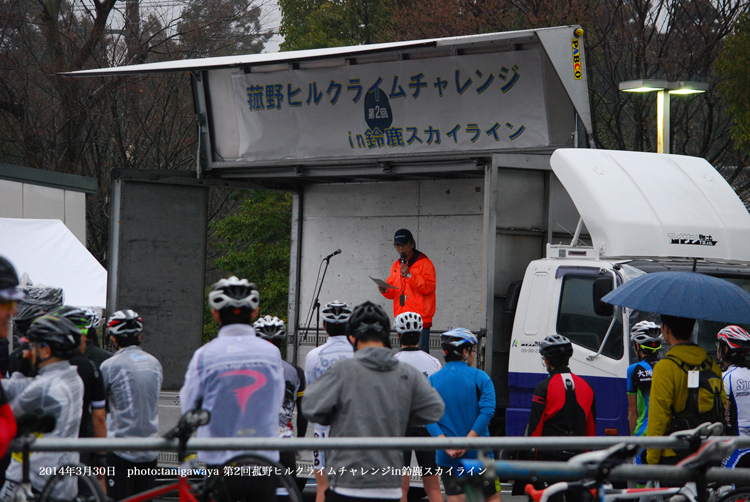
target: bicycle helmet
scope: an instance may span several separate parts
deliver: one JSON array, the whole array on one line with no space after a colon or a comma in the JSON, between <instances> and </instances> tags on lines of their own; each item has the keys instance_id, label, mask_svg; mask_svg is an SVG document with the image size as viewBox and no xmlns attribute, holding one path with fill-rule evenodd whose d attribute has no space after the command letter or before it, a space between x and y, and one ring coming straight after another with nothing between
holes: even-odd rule
<instances>
[{"instance_id":1,"label":"bicycle helmet","mask_svg":"<svg viewBox=\"0 0 750 502\"><path fill-rule=\"evenodd\" d=\"M352 310L348 304L335 300L332 302L328 302L325 307L321 311L321 316L325 322L333 324L346 324L352 314Z\"/></svg>"},{"instance_id":2,"label":"bicycle helmet","mask_svg":"<svg viewBox=\"0 0 750 502\"><path fill-rule=\"evenodd\" d=\"M88 317L83 309L77 307L67 306L63 306L52 309L47 314L56 317L63 317L69 320L81 330L88 328L89 321Z\"/></svg>"},{"instance_id":3,"label":"bicycle helmet","mask_svg":"<svg viewBox=\"0 0 750 502\"><path fill-rule=\"evenodd\" d=\"M95 328L93 329L98 329L101 323L101 318L99 314L94 310L90 308L83 308L84 315L87 317L88 322L85 328L88 329Z\"/></svg>"},{"instance_id":4,"label":"bicycle helmet","mask_svg":"<svg viewBox=\"0 0 750 502\"><path fill-rule=\"evenodd\" d=\"M390 319L381 306L366 300L365 302L355 307L346 324L346 334L352 336L357 340L377 340L382 342L386 347L390 348Z\"/></svg>"},{"instance_id":5,"label":"bicycle helmet","mask_svg":"<svg viewBox=\"0 0 750 502\"><path fill-rule=\"evenodd\" d=\"M107 327L109 335L118 338L137 338L141 333L143 328L141 316L132 310L128 309L115 312L107 321Z\"/></svg>"},{"instance_id":6,"label":"bicycle helmet","mask_svg":"<svg viewBox=\"0 0 750 502\"><path fill-rule=\"evenodd\" d=\"M277 317L272 317L267 315L257 320L253 325L257 335L265 340L271 342L280 349L286 337L286 329L284 321L283 321Z\"/></svg>"},{"instance_id":7,"label":"bicycle helmet","mask_svg":"<svg viewBox=\"0 0 750 502\"><path fill-rule=\"evenodd\" d=\"M745 352L750 351L750 335L741 327L734 325L729 325L719 331L717 335L717 342L726 345L730 351Z\"/></svg>"},{"instance_id":8,"label":"bicycle helmet","mask_svg":"<svg viewBox=\"0 0 750 502\"><path fill-rule=\"evenodd\" d=\"M411 332L421 332L423 328L423 321L420 314L413 312L403 312L396 317L394 321L394 327L399 334L400 335Z\"/></svg>"},{"instance_id":9,"label":"bicycle helmet","mask_svg":"<svg viewBox=\"0 0 750 502\"><path fill-rule=\"evenodd\" d=\"M4 257L0 256L0 301L9 302L17 301L23 299L25 296L23 292L17 289L19 282L16 271L12 264Z\"/></svg>"},{"instance_id":10,"label":"bicycle helmet","mask_svg":"<svg viewBox=\"0 0 750 502\"><path fill-rule=\"evenodd\" d=\"M24 335L33 321L45 314L47 308L37 305L27 305L22 307L13 319L14 325L14 334L20 337Z\"/></svg>"},{"instance_id":11,"label":"bicycle helmet","mask_svg":"<svg viewBox=\"0 0 750 502\"><path fill-rule=\"evenodd\" d=\"M441 343L441 347L447 357L450 354L459 358L463 359L463 352L465 348L472 347L477 344L477 338L472 332L465 328L459 327L440 334Z\"/></svg>"},{"instance_id":12,"label":"bicycle helmet","mask_svg":"<svg viewBox=\"0 0 750 502\"><path fill-rule=\"evenodd\" d=\"M546 336L540 343L539 354L548 359L560 356L565 358L569 358L573 355L573 350L571 342L567 337L557 334Z\"/></svg>"},{"instance_id":13,"label":"bicycle helmet","mask_svg":"<svg viewBox=\"0 0 750 502\"><path fill-rule=\"evenodd\" d=\"M640 321L631 328L631 335L630 337L632 342L643 349L653 352L659 350L662 346L661 330L660 326L653 322L649 321Z\"/></svg>"},{"instance_id":14,"label":"bicycle helmet","mask_svg":"<svg viewBox=\"0 0 750 502\"><path fill-rule=\"evenodd\" d=\"M81 332L68 318L45 315L33 321L26 334L26 338L33 343L43 343L50 347L53 356L68 359L74 355L80 346L81 342Z\"/></svg>"},{"instance_id":15,"label":"bicycle helmet","mask_svg":"<svg viewBox=\"0 0 750 502\"><path fill-rule=\"evenodd\" d=\"M248 308L253 312L259 307L259 293L256 285L244 279L238 279L235 275L227 279L221 279L212 286L208 296L208 302L210 307L215 310L219 311L225 308Z\"/></svg>"}]
</instances>

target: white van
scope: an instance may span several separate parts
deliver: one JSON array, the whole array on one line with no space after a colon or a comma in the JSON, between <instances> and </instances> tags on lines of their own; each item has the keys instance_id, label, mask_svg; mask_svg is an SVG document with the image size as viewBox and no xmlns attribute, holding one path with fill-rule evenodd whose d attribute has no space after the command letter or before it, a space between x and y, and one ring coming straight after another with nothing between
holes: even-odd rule
<instances>
[{"instance_id":1,"label":"white van","mask_svg":"<svg viewBox=\"0 0 750 502\"><path fill-rule=\"evenodd\" d=\"M629 341L629 328L641 319L659 317L652 314L612 307L599 301L609 291L642 274L666 270L696 271L726 279L750 292L750 214L724 178L704 159L683 156L600 150L560 149L551 156L551 166L575 204L582 219L570 245L547 245L547 258L529 263L517 295L509 360L509 406L506 412L506 435L522 436L528 421L532 395L536 384L547 376L538 353L538 344L547 335L557 333L567 336L575 345L570 369L587 380L595 391L597 403L597 435L628 435L628 403L626 391L626 369L634 360ZM700 321L696 335L696 342L711 353L715 353L715 337L722 324ZM583 246L577 242L584 223L592 241Z\"/></svg>"}]
</instances>

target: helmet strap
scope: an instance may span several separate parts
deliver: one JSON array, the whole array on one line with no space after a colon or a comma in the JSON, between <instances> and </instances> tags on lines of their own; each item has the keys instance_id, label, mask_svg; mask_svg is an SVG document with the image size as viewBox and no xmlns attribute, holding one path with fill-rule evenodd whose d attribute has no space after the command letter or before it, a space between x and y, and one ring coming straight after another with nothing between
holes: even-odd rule
<instances>
[{"instance_id":1,"label":"helmet strap","mask_svg":"<svg viewBox=\"0 0 750 502\"><path fill-rule=\"evenodd\" d=\"M45 358L42 358L39 351L39 342L35 342L32 346L35 352L35 356L34 369L38 371L42 365L48 361L53 358L51 351L49 356ZM48 347L50 346L44 344Z\"/></svg>"}]
</instances>

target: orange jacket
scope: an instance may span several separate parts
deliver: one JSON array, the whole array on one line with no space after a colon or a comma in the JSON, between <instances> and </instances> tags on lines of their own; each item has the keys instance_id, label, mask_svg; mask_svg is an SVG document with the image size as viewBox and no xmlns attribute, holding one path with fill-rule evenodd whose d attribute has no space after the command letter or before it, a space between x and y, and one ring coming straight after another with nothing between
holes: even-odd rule
<instances>
[{"instance_id":1,"label":"orange jacket","mask_svg":"<svg viewBox=\"0 0 750 502\"><path fill-rule=\"evenodd\" d=\"M390 275L386 281L399 289L389 289L382 295L393 300L394 317L404 312L416 312L422 316L424 328L432 327L432 320L436 307L436 274L434 265L427 256L420 252L410 267L411 278L401 277L401 266L400 259L395 261L391 269ZM400 306L400 297L403 292L406 297L404 305Z\"/></svg>"}]
</instances>

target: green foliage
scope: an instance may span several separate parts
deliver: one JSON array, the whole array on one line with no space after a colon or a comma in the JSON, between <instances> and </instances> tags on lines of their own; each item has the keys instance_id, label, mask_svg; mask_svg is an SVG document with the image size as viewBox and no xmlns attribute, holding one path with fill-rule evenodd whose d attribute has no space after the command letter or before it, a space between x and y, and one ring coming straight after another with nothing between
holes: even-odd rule
<instances>
[{"instance_id":1,"label":"green foliage","mask_svg":"<svg viewBox=\"0 0 750 502\"><path fill-rule=\"evenodd\" d=\"M734 140L739 150L750 155L750 13L745 13L740 17L735 25L732 33L726 37L724 50L720 53L716 64L717 70L723 79L719 86L720 95L729 106L729 110L735 121L731 131Z\"/></svg>"},{"instance_id":2,"label":"green foliage","mask_svg":"<svg viewBox=\"0 0 750 502\"><path fill-rule=\"evenodd\" d=\"M248 279L258 285L260 296L260 314L275 316L285 320L287 316L290 250L291 246L291 217L292 195L287 192L259 191L239 192L237 196L244 198L239 210L213 223L212 228L215 240L213 246L219 253L219 257L215 259L214 265L229 274ZM204 342L216 336L218 329L207 306L204 317Z\"/></svg>"},{"instance_id":3,"label":"green foliage","mask_svg":"<svg viewBox=\"0 0 750 502\"><path fill-rule=\"evenodd\" d=\"M283 15L280 30L285 39L280 48L285 51L377 43L387 39L392 25L392 10L393 0L280 0L279 4Z\"/></svg>"}]
</instances>

